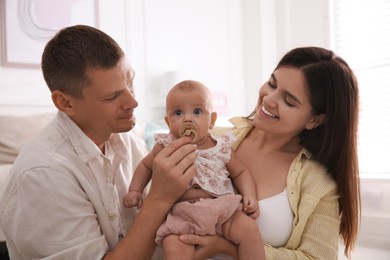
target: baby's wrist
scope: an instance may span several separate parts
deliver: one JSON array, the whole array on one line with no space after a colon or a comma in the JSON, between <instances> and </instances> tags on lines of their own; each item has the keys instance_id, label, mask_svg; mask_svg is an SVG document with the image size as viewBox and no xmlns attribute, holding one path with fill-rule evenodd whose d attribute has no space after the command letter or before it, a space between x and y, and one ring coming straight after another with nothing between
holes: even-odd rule
<instances>
[{"instance_id":1,"label":"baby's wrist","mask_svg":"<svg viewBox=\"0 0 390 260\"><path fill-rule=\"evenodd\" d=\"M132 193L142 194L142 192L138 190L135 190L131 189L127 192Z\"/></svg>"}]
</instances>

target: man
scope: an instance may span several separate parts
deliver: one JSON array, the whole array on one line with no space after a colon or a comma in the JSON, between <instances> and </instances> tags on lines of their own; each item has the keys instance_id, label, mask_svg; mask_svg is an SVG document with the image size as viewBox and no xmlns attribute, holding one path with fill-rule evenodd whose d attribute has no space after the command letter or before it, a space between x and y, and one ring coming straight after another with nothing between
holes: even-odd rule
<instances>
[{"instance_id":1,"label":"man","mask_svg":"<svg viewBox=\"0 0 390 260\"><path fill-rule=\"evenodd\" d=\"M10 259L151 259L155 246L154 239L157 228L163 221L169 209L185 190L196 171L193 163L196 156L194 146L190 144L190 139L182 138L165 149L156 157L153 169L153 176L151 188L142 208L137 215L134 209L124 208L121 203L122 196L126 193L134 169L146 153L143 145L131 131L135 124L134 110L138 104L134 96L133 82L135 73L127 62L124 53L115 41L105 33L88 26L79 25L66 28L57 33L46 45L42 58L42 69L45 80L51 92L53 102L58 109L56 118L22 149L0 194L0 222L5 233Z\"/></svg>"}]
</instances>

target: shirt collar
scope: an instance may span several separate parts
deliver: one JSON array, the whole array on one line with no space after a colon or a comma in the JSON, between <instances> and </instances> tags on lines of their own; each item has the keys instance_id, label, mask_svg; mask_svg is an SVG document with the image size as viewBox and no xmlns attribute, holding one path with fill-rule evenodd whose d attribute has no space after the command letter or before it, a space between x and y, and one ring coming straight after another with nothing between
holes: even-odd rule
<instances>
[{"instance_id":1,"label":"shirt collar","mask_svg":"<svg viewBox=\"0 0 390 260\"><path fill-rule=\"evenodd\" d=\"M103 155L99 148L80 128L70 117L63 112L59 111L58 114L59 121L62 126L68 134L69 140L74 148L77 154L86 161L92 160L98 156ZM128 156L128 150L121 135L117 133L113 133L105 145L113 149L114 155L120 157L118 158L122 160Z\"/></svg>"},{"instance_id":2,"label":"shirt collar","mask_svg":"<svg viewBox=\"0 0 390 260\"><path fill-rule=\"evenodd\" d=\"M302 158L311 159L312 155L310 151L309 152L306 148L302 148L300 152L297 157L298 159L299 157L299 161L300 160L304 159Z\"/></svg>"},{"instance_id":3,"label":"shirt collar","mask_svg":"<svg viewBox=\"0 0 390 260\"><path fill-rule=\"evenodd\" d=\"M63 112L59 111L58 114L59 123L66 133L68 137L70 142L74 148L78 156L82 158L86 161L90 160L101 154L102 154L100 150L97 146L80 128L70 117Z\"/></svg>"},{"instance_id":4,"label":"shirt collar","mask_svg":"<svg viewBox=\"0 0 390 260\"><path fill-rule=\"evenodd\" d=\"M66 132L70 142L74 148L76 152L83 160L88 161L93 159L100 155L103 155L98 147L80 128L70 117L63 112L59 111L58 116L59 123ZM122 159L126 157L128 153L126 146L120 135L115 133L111 137L108 141L108 143L116 154L120 156Z\"/></svg>"}]
</instances>

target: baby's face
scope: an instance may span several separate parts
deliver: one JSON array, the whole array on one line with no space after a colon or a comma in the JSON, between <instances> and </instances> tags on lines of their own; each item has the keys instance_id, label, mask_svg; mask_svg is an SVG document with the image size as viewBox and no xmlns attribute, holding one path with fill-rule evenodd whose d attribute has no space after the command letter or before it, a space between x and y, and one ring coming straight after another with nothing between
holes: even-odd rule
<instances>
[{"instance_id":1,"label":"baby's face","mask_svg":"<svg viewBox=\"0 0 390 260\"><path fill-rule=\"evenodd\" d=\"M167 98L167 112L166 121L170 129L170 132L176 139L183 135L190 135L193 139L193 143L199 143L207 138L209 129L213 127L215 120L213 113L209 94L201 88L188 91L181 91L179 90L171 92ZM185 133L186 128L188 131Z\"/></svg>"}]
</instances>

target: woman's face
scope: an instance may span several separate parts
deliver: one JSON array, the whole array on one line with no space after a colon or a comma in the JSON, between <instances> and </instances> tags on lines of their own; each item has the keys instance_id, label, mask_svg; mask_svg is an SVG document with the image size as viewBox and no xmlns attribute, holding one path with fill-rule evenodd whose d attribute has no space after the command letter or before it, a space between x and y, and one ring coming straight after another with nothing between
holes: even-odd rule
<instances>
[{"instance_id":1,"label":"woman's face","mask_svg":"<svg viewBox=\"0 0 390 260\"><path fill-rule=\"evenodd\" d=\"M292 67L284 66L275 70L268 81L260 88L256 114L254 115L253 123L255 127L264 131L276 134L289 135L293 136L297 135L306 128L311 129L319 125L318 118L312 114L312 107L310 103L305 80L301 70Z\"/></svg>"}]
</instances>

